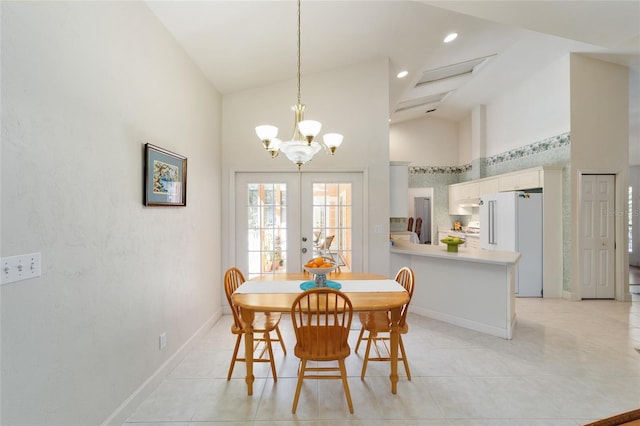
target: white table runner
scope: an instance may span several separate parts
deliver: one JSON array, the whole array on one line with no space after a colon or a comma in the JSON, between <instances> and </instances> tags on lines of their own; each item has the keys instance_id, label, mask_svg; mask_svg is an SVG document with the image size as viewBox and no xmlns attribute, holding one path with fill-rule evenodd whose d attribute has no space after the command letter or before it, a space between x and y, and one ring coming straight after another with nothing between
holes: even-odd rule
<instances>
[{"instance_id":1,"label":"white table runner","mask_svg":"<svg viewBox=\"0 0 640 426\"><path fill-rule=\"evenodd\" d=\"M299 285L305 281L300 280L280 281L253 280L249 280L242 284L234 293L299 293L302 291ZM347 293L352 292L398 292L406 290L401 285L394 280L388 279L382 280L331 280L340 283L343 287L339 290Z\"/></svg>"}]
</instances>

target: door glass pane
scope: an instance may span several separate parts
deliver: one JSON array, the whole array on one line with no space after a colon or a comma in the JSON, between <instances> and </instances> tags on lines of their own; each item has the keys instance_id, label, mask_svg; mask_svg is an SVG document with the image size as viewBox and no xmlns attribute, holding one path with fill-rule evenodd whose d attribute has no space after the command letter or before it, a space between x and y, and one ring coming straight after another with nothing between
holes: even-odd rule
<instances>
[{"instance_id":1,"label":"door glass pane","mask_svg":"<svg viewBox=\"0 0 640 426\"><path fill-rule=\"evenodd\" d=\"M270 183L266 184L254 183L248 183L247 188L248 236L247 246L248 250L248 279L263 274L282 272L286 272L286 257L284 253L286 249L286 235L287 231L286 224L286 184L280 183Z\"/></svg>"},{"instance_id":2,"label":"door glass pane","mask_svg":"<svg viewBox=\"0 0 640 426\"><path fill-rule=\"evenodd\" d=\"M350 183L314 183L312 187L313 193L313 216L314 256L322 255L330 257L340 265L342 271L350 271L352 254L351 211L351 195L352 187Z\"/></svg>"}]
</instances>

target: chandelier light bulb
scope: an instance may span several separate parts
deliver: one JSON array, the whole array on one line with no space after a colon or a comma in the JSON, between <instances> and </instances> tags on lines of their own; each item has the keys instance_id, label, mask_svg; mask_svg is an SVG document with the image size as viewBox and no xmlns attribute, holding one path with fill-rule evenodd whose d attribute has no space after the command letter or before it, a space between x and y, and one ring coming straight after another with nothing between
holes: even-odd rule
<instances>
[{"instance_id":1,"label":"chandelier light bulb","mask_svg":"<svg viewBox=\"0 0 640 426\"><path fill-rule=\"evenodd\" d=\"M270 144L268 148L267 149L270 153L272 159L277 157L280 151L280 147L282 142L279 138L276 138L272 139Z\"/></svg>"},{"instance_id":2,"label":"chandelier light bulb","mask_svg":"<svg viewBox=\"0 0 640 426\"><path fill-rule=\"evenodd\" d=\"M265 149L269 150L272 140L276 138L278 132L278 128L274 126L270 125L260 125L255 128L256 133L258 137L263 143Z\"/></svg>"},{"instance_id":3,"label":"chandelier light bulb","mask_svg":"<svg viewBox=\"0 0 640 426\"><path fill-rule=\"evenodd\" d=\"M298 123L298 129L306 139L309 145L313 139L320 131L322 126L320 122L312 120L303 120Z\"/></svg>"},{"instance_id":4,"label":"chandelier light bulb","mask_svg":"<svg viewBox=\"0 0 640 426\"><path fill-rule=\"evenodd\" d=\"M323 135L323 140L325 145L329 150L332 156L341 144L343 140L343 135L336 133L330 133Z\"/></svg>"}]
</instances>

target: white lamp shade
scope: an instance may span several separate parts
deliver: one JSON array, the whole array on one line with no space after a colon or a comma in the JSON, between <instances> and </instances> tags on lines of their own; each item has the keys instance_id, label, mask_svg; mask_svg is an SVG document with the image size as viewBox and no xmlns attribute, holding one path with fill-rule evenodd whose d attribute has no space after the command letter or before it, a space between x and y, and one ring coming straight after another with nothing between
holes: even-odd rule
<instances>
[{"instance_id":1,"label":"white lamp shade","mask_svg":"<svg viewBox=\"0 0 640 426\"><path fill-rule=\"evenodd\" d=\"M298 128L302 134L306 137L310 136L315 137L320 131L322 126L320 122L312 120L303 120L298 123Z\"/></svg>"},{"instance_id":2,"label":"white lamp shade","mask_svg":"<svg viewBox=\"0 0 640 426\"><path fill-rule=\"evenodd\" d=\"M321 147L317 142L312 142L310 146L306 142L296 141L286 141L281 143L280 149L287 157L291 161L296 164L304 164L313 158L316 153L320 151Z\"/></svg>"},{"instance_id":3,"label":"white lamp shade","mask_svg":"<svg viewBox=\"0 0 640 426\"><path fill-rule=\"evenodd\" d=\"M255 128L256 133L259 139L264 141L265 140L270 140L274 139L277 135L278 131L278 128L274 126L270 125L260 125Z\"/></svg>"},{"instance_id":4,"label":"white lamp shade","mask_svg":"<svg viewBox=\"0 0 640 426\"><path fill-rule=\"evenodd\" d=\"M278 138L273 138L269 146L268 151L278 151L280 148L282 141Z\"/></svg>"},{"instance_id":5,"label":"white lamp shade","mask_svg":"<svg viewBox=\"0 0 640 426\"><path fill-rule=\"evenodd\" d=\"M330 133L323 135L323 140L325 145L329 148L338 148L341 144L343 140L343 135L336 133Z\"/></svg>"}]
</instances>

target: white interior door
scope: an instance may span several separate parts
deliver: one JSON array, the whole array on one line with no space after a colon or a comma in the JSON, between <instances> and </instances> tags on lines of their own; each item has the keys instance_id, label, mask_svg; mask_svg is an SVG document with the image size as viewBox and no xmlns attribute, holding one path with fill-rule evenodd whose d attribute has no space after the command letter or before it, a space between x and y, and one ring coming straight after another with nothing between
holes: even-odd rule
<instances>
[{"instance_id":1,"label":"white interior door","mask_svg":"<svg viewBox=\"0 0 640 426\"><path fill-rule=\"evenodd\" d=\"M615 296L614 286L615 274L614 270L615 248L614 228L615 220L614 187L615 183L614 175L582 175L580 245L581 263L581 288L582 298L609 299Z\"/></svg>"},{"instance_id":2,"label":"white interior door","mask_svg":"<svg viewBox=\"0 0 640 426\"><path fill-rule=\"evenodd\" d=\"M332 256L341 266L343 271L362 271L363 257L363 206L362 173L237 173L235 177L235 201L232 215L235 231L235 248L233 264L239 267L248 278L271 273L300 272L305 261L318 254ZM322 245L326 238L333 236L331 244Z\"/></svg>"}]
</instances>

